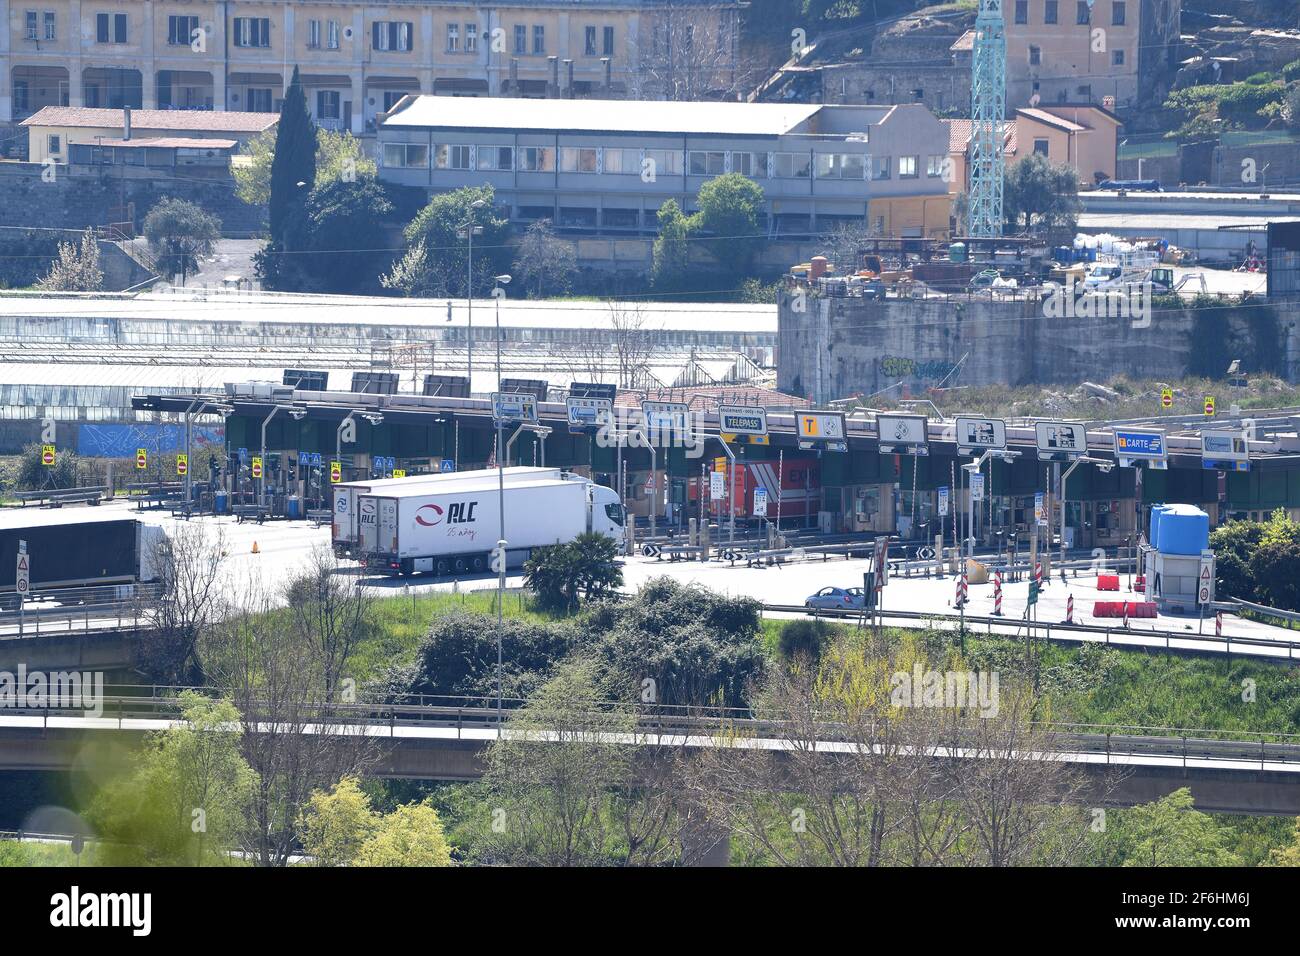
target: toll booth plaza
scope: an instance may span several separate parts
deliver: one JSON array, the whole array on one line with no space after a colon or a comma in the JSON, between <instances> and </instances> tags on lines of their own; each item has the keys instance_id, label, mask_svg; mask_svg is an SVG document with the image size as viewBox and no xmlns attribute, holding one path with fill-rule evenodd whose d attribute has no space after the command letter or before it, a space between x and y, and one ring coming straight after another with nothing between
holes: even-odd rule
<instances>
[{"instance_id":1,"label":"toll booth plaza","mask_svg":"<svg viewBox=\"0 0 1300 956\"><path fill-rule=\"evenodd\" d=\"M1253 419L1219 409L1217 418L1185 417L1116 425L960 416L944 420L914 412L826 411L770 390L683 389L644 393L576 383L567 390L532 381L502 379L502 391L529 391L535 398L536 422L511 422L504 437L506 464L563 467L617 489L636 523L636 552L653 529L657 540L683 542L693 526L707 528L708 544L740 555L785 545L792 550L840 545L839 559L879 535L891 536L891 560L936 562L961 550L988 565L1024 565L1032 548L1051 559L1133 558L1147 535L1152 505L1190 504L1205 512L1210 529L1232 518L1262 519L1278 507L1300 516L1300 410L1252 411ZM465 381L439 375L423 395L312 391L259 383L230 386L224 392L136 396L136 410L174 414L180 421L204 404L223 406L227 454L216 474L189 476L195 486L215 496L217 513L255 504L273 518L308 518L329 510L333 484L370 478L474 470L495 465L493 405L487 397L469 397ZM645 429L645 406L682 405L684 427ZM1009 571L1007 598L1026 582ZM974 607L983 599L984 584L972 584ZM734 557L720 569L733 572Z\"/></svg>"}]
</instances>

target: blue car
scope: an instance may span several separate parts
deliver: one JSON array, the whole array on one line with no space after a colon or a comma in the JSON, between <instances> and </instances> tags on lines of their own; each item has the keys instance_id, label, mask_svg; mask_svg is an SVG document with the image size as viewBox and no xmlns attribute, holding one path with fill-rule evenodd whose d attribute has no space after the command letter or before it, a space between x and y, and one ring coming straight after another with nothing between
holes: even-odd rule
<instances>
[{"instance_id":1,"label":"blue car","mask_svg":"<svg viewBox=\"0 0 1300 956\"><path fill-rule=\"evenodd\" d=\"M847 589L835 587L825 587L807 598L805 602L805 607L811 609L844 610L861 610L864 606L864 593L862 587L856 587Z\"/></svg>"}]
</instances>

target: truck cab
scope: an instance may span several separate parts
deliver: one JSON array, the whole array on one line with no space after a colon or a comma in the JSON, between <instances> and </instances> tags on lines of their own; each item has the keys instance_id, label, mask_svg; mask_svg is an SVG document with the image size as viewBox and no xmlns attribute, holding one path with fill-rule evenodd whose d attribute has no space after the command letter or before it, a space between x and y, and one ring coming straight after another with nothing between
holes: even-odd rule
<instances>
[{"instance_id":1,"label":"truck cab","mask_svg":"<svg viewBox=\"0 0 1300 956\"><path fill-rule=\"evenodd\" d=\"M591 484L589 495L589 531L603 534L617 541L621 539L624 534L625 515L623 506L614 490L603 485Z\"/></svg>"}]
</instances>

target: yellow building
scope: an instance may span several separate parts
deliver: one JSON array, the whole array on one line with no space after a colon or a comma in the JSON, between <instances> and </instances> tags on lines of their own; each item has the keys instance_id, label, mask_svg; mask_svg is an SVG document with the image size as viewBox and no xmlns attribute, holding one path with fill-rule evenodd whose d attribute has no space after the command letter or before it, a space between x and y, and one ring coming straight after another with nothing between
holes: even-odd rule
<instances>
[{"instance_id":1,"label":"yellow building","mask_svg":"<svg viewBox=\"0 0 1300 956\"><path fill-rule=\"evenodd\" d=\"M365 133L374 129L376 118L409 92L457 95L699 97L727 95L735 78L738 3L727 0L685 0L668 9L650 0L565 0L485 6L430 0L368 4L237 0L0 0L0 122L22 119L47 106L277 112L294 67L299 66L311 113L322 126Z\"/></svg>"}]
</instances>

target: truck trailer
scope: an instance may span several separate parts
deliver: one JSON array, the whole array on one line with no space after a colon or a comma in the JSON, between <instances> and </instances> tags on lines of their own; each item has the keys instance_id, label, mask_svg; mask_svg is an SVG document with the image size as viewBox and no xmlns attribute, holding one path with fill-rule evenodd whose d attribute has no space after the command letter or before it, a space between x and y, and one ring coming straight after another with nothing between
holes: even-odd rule
<instances>
[{"instance_id":1,"label":"truck trailer","mask_svg":"<svg viewBox=\"0 0 1300 956\"><path fill-rule=\"evenodd\" d=\"M5 514L0 521L0 565L0 593L13 593L16 588L16 559L20 541L25 542L30 564L30 586L32 594L47 589L133 584L154 579L152 554L165 533L161 527L146 524L138 519L91 516L79 509L32 516L30 512Z\"/></svg>"},{"instance_id":2,"label":"truck trailer","mask_svg":"<svg viewBox=\"0 0 1300 956\"><path fill-rule=\"evenodd\" d=\"M403 491L419 487L450 488L450 483L481 479L489 471L487 470L417 475L400 478L375 479L335 484L333 488L332 527L332 547L337 557L356 557L359 553L358 545L361 534L362 515L359 503L362 496L381 494L397 490ZM508 484L521 479L558 478L563 474L560 468L521 467L504 468L505 479ZM365 519L373 521L373 506Z\"/></svg>"},{"instance_id":3,"label":"truck trailer","mask_svg":"<svg viewBox=\"0 0 1300 956\"><path fill-rule=\"evenodd\" d=\"M362 522L360 548L362 565L370 572L394 575L482 572L490 566L490 556L501 536L500 498L504 497L507 568L520 566L536 548L570 542L588 530L621 540L625 518L616 491L571 473L554 478L529 478L519 475L505 482L502 494L495 471L482 471L477 478L443 485L387 490L360 496L359 509L374 508L375 523Z\"/></svg>"}]
</instances>

